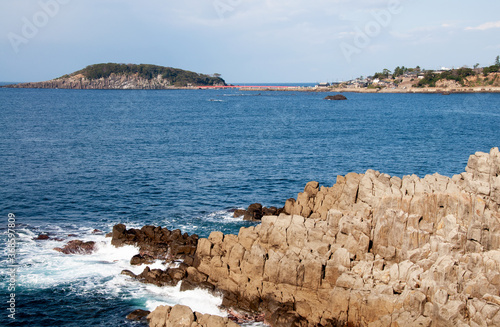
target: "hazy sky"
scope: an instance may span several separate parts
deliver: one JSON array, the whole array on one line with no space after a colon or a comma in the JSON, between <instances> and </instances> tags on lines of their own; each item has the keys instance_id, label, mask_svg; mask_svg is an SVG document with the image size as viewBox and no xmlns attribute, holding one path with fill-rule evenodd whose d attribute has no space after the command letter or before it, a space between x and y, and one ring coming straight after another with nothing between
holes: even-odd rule
<instances>
[{"instance_id":1,"label":"hazy sky","mask_svg":"<svg viewBox=\"0 0 500 327\"><path fill-rule=\"evenodd\" d=\"M188 0L180 1L158 0L0 0L0 81L38 81L51 79L80 69L91 64L107 62L128 63L148 63L185 69L203 73L220 73L227 82L312 82L345 80L401 65L413 67L419 65L423 68L456 67L476 64L491 65L500 53L500 1L486 0L469 1L463 0L291 0Z\"/></svg>"}]
</instances>

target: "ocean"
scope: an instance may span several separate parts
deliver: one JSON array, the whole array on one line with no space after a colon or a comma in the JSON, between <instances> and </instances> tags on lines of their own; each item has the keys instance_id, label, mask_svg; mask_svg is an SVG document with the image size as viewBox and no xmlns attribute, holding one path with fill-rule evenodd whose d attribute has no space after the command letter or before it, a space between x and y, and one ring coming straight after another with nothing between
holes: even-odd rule
<instances>
[{"instance_id":1,"label":"ocean","mask_svg":"<svg viewBox=\"0 0 500 327\"><path fill-rule=\"evenodd\" d=\"M124 318L135 309L152 309L161 304L185 304L199 312L226 315L219 307L221 298L200 290L180 292L178 287L159 287L142 284L119 273L125 268L139 274L145 267L130 267L129 260L138 250L133 247L114 248L105 236L117 222L138 228L149 223L207 237L212 230L235 233L243 226L255 224L232 218L231 209L244 208L255 201L267 206L283 206L286 200L300 192L308 181L317 180L321 185L332 186L339 175L372 169L398 176L416 174L421 177L437 172L448 177L464 171L469 155L500 145L500 94L346 94L348 101L325 101L326 93L302 92L243 92L236 90L114 90L74 90L0 89L0 217L0 243L3 247L0 270L1 326L138 326ZM65 255L52 250L74 239L97 241L98 251L91 255ZM48 233L50 240L34 240L41 233Z\"/></svg>"}]
</instances>

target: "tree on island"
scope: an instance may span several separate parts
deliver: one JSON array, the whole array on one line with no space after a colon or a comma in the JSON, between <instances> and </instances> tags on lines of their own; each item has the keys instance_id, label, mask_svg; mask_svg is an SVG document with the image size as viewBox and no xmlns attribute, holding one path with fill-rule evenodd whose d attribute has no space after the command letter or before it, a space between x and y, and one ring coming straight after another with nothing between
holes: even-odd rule
<instances>
[{"instance_id":1,"label":"tree on island","mask_svg":"<svg viewBox=\"0 0 500 327\"><path fill-rule=\"evenodd\" d=\"M210 76L205 74L200 74L193 72L175 68L146 64L129 64L107 63L102 63L88 66L85 68L70 75L71 76L80 74L91 80L93 80L110 77L112 74L117 75L135 75L150 80L160 77L169 80L172 85L179 86L185 86L189 84L198 85L225 85L225 81L220 76L220 74L214 74L214 76ZM68 75L60 77L63 78L68 77Z\"/></svg>"},{"instance_id":2,"label":"tree on island","mask_svg":"<svg viewBox=\"0 0 500 327\"><path fill-rule=\"evenodd\" d=\"M439 73L435 73L432 71L426 71L424 78L420 80L417 84L418 87L423 87L427 86L432 87L436 87L436 83L440 80L450 80L455 81L459 83L463 86L465 86L465 81L468 76L474 76L475 72L470 68L462 67L462 68L446 71Z\"/></svg>"},{"instance_id":3,"label":"tree on island","mask_svg":"<svg viewBox=\"0 0 500 327\"><path fill-rule=\"evenodd\" d=\"M391 73L392 72L388 69L386 68L381 72L382 73L378 72L374 74L374 78L382 79L387 78L388 78Z\"/></svg>"},{"instance_id":4,"label":"tree on island","mask_svg":"<svg viewBox=\"0 0 500 327\"><path fill-rule=\"evenodd\" d=\"M483 68L483 72L484 76L488 76L489 73L499 72L500 70L500 56L497 56L495 59L495 64L491 66Z\"/></svg>"},{"instance_id":5,"label":"tree on island","mask_svg":"<svg viewBox=\"0 0 500 327\"><path fill-rule=\"evenodd\" d=\"M409 69L403 66L401 67L397 66L394 70L393 76L394 78L404 75L408 70Z\"/></svg>"}]
</instances>

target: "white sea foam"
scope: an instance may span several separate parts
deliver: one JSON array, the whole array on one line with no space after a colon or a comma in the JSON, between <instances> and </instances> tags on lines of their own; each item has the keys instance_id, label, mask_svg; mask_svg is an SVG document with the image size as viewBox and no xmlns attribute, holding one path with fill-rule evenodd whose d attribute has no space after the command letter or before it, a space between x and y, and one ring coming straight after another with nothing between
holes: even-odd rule
<instances>
[{"instance_id":1,"label":"white sea foam","mask_svg":"<svg viewBox=\"0 0 500 327\"><path fill-rule=\"evenodd\" d=\"M180 284L173 287L161 287L141 283L125 275L121 275L121 271L126 269L138 274L142 272L147 265L134 266L130 265L130 258L139 252L135 246L125 246L118 248L111 245L111 240L102 234L93 234L91 228L83 228L78 230L78 236L67 237L68 231L60 230L59 235L54 235L57 228L51 228L51 237L65 237L65 241L58 241L53 239L45 240L34 240L38 234L28 229L19 230L19 245L17 260L19 265L18 272L18 286L29 289L59 289L74 295L98 294L110 300L117 298L130 300L138 306L152 311L159 305L170 305L181 304L189 306L192 310L204 313L226 316L225 312L219 308L222 302L222 298L203 290L180 291ZM74 239L96 242L96 251L91 255L75 254L66 255L54 250L55 247L62 247L69 241ZM158 259L147 267L163 269L167 267Z\"/></svg>"},{"instance_id":2,"label":"white sea foam","mask_svg":"<svg viewBox=\"0 0 500 327\"><path fill-rule=\"evenodd\" d=\"M205 314L209 314L223 316L227 316L227 313L219 308L222 303L222 298L211 294L206 291L198 289L180 292L180 283L174 287L160 287L152 285L147 285L146 290L152 298L146 301L146 307L151 311L160 305L168 305L172 306L176 304L180 304L188 306L193 310Z\"/></svg>"},{"instance_id":3,"label":"white sea foam","mask_svg":"<svg viewBox=\"0 0 500 327\"><path fill-rule=\"evenodd\" d=\"M207 215L206 220L210 221L219 222L222 220L227 221L243 221L243 217L236 217L238 218L233 217L233 212L231 212L227 210L221 210L209 214ZM242 209L244 208L240 208L238 209Z\"/></svg>"}]
</instances>

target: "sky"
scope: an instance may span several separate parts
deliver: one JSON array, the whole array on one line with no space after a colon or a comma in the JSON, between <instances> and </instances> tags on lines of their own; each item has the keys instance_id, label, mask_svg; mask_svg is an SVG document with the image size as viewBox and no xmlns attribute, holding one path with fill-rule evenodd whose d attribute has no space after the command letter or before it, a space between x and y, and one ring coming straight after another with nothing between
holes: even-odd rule
<instances>
[{"instance_id":1,"label":"sky","mask_svg":"<svg viewBox=\"0 0 500 327\"><path fill-rule=\"evenodd\" d=\"M500 1L484 0L469 1L463 0L280 0L143 0L0 0L0 82L31 82L49 80L97 63L114 62L118 63L153 64L184 69L207 74L220 73L227 83L269 83L328 82L343 81L399 66L435 69L442 67L490 66L500 52Z\"/></svg>"}]
</instances>

